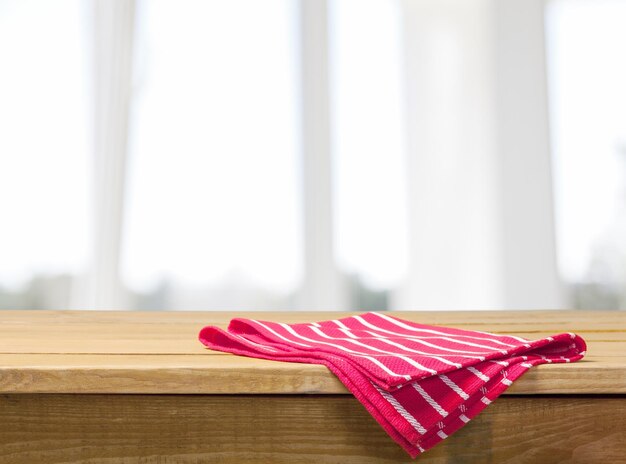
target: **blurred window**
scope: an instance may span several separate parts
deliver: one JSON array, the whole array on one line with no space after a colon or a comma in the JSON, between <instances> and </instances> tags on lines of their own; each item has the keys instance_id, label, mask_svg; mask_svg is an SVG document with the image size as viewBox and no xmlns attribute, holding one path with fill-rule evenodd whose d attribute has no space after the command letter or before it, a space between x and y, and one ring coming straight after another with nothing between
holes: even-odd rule
<instances>
[{"instance_id":1,"label":"blurred window","mask_svg":"<svg viewBox=\"0 0 626 464\"><path fill-rule=\"evenodd\" d=\"M0 228L0 308L70 307L73 299L71 293L72 281L85 270L88 249L91 163L89 141L88 74L83 12L79 0L56 0L52 2L37 0L1 0L0 5L0 210L2 217Z\"/></svg>"},{"instance_id":2,"label":"blurred window","mask_svg":"<svg viewBox=\"0 0 626 464\"><path fill-rule=\"evenodd\" d=\"M548 3L546 15L547 47L556 205L557 242L561 273L568 286L571 306L583 308L626 308L626 62L623 58L626 41L626 2L622 0L554 0Z\"/></svg>"},{"instance_id":3,"label":"blurred window","mask_svg":"<svg viewBox=\"0 0 626 464\"><path fill-rule=\"evenodd\" d=\"M179 308L287 308L301 277L299 150L298 146L299 116L293 2L286 0L179 1L152 0L139 2L137 16L135 83L131 128L125 236L123 251L123 278L128 287L144 297L136 305L155 305L153 293L169 292L164 301L158 301L156 306Z\"/></svg>"},{"instance_id":4,"label":"blurred window","mask_svg":"<svg viewBox=\"0 0 626 464\"><path fill-rule=\"evenodd\" d=\"M335 238L338 264L342 270L354 279L353 288L358 293L359 307L381 308L387 306L385 292L395 289L403 281L407 268L407 187L402 66L403 66L400 4L393 0L337 0L329 4L330 34L331 104L333 144Z\"/></svg>"}]
</instances>

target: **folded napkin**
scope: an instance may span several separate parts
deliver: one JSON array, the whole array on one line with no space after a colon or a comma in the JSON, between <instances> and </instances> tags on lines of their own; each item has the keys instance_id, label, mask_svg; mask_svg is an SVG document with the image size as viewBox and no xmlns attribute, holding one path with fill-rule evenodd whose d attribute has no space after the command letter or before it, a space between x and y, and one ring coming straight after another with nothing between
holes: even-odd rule
<instances>
[{"instance_id":1,"label":"folded napkin","mask_svg":"<svg viewBox=\"0 0 626 464\"><path fill-rule=\"evenodd\" d=\"M335 374L395 441L414 457L427 450L462 427L494 400L528 369L538 364L572 362L583 358L586 348L584 340L571 332L531 341L514 336L418 324L380 313L371 312L344 318L321 322L289 324L238 318L231 321L227 331L211 326L203 328L199 335L200 341L211 349L264 359L325 365Z\"/></svg>"}]
</instances>

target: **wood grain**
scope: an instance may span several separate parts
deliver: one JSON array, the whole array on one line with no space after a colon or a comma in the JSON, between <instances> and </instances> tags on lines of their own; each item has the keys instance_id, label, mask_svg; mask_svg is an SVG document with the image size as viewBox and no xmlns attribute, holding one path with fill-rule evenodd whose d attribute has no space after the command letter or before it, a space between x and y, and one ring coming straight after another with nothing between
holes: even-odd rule
<instances>
[{"instance_id":1,"label":"wood grain","mask_svg":"<svg viewBox=\"0 0 626 464\"><path fill-rule=\"evenodd\" d=\"M247 317L293 323L342 317L352 313L320 312L265 312L243 313L217 312L128 312L106 311L0 311L0 393L162 393L166 394L281 393L347 393L342 384L322 366L282 363L244 358L205 349L197 340L199 329L206 325L226 326L232 317ZM507 392L519 394L570 393L617 394L626 392L626 312L538 311L456 311L452 312L407 312L391 313L403 318L424 323L518 335L531 339L566 331L578 332L588 341L588 354L584 361L569 365L545 365L533 369L513 385Z\"/></svg>"},{"instance_id":2,"label":"wood grain","mask_svg":"<svg viewBox=\"0 0 626 464\"><path fill-rule=\"evenodd\" d=\"M411 460L385 433L356 400L347 395L249 396L221 395L0 395L0 463L122 463L160 463L276 463L307 464L334 463L351 464L419 462L424 464L463 463L626 463L626 397L502 397L466 427L415 461Z\"/></svg>"},{"instance_id":3,"label":"wood grain","mask_svg":"<svg viewBox=\"0 0 626 464\"><path fill-rule=\"evenodd\" d=\"M197 333L205 324L226 327L231 317L248 317L292 323L343 317L346 313L288 313L0 311L0 463L237 463L373 463L412 462L325 367L251 359L207 350L197 341ZM419 463L626 463L626 312L523 311L473 312L401 312L397 316L423 323L518 335L531 339L566 331L579 333L588 341L588 356L575 364L543 365L529 371L479 417L419 459Z\"/></svg>"},{"instance_id":4,"label":"wood grain","mask_svg":"<svg viewBox=\"0 0 626 464\"><path fill-rule=\"evenodd\" d=\"M28 355L0 355L0 392L10 393L134 393L203 394L270 394L279 393L298 394L325 393L329 394L348 393L344 386L324 366L270 361L233 356L193 356L175 355L171 356L121 355ZM544 365L532 369L510 387L504 394L571 393L599 394L626 393L626 370L615 369L613 358L597 358L593 361L584 361L574 364Z\"/></svg>"}]
</instances>

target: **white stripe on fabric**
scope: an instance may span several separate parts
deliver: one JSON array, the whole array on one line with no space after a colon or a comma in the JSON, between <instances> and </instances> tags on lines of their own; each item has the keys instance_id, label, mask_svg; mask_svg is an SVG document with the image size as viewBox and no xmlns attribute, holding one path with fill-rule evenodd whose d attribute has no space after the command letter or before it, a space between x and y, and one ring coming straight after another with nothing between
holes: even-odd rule
<instances>
[{"instance_id":1,"label":"white stripe on fabric","mask_svg":"<svg viewBox=\"0 0 626 464\"><path fill-rule=\"evenodd\" d=\"M496 348L495 347L482 345L470 342L462 341L453 339L449 337L440 337L443 339L455 343L470 346L488 349L489 350L496 350ZM505 354L508 352L501 350L498 350L502 353ZM515 345L508 345L507 343L507 346L512 347Z\"/></svg>"},{"instance_id":2,"label":"white stripe on fabric","mask_svg":"<svg viewBox=\"0 0 626 464\"><path fill-rule=\"evenodd\" d=\"M266 350L272 352L278 352L279 350L257 343L247 339L244 337L238 334L230 333L233 335L241 339L245 342L253 345L264 350Z\"/></svg>"},{"instance_id":3,"label":"white stripe on fabric","mask_svg":"<svg viewBox=\"0 0 626 464\"><path fill-rule=\"evenodd\" d=\"M400 355L393 355L395 356L410 364L419 369L430 373L436 376L437 372L437 371L433 369L428 368L420 363L408 357Z\"/></svg>"},{"instance_id":4,"label":"white stripe on fabric","mask_svg":"<svg viewBox=\"0 0 626 464\"><path fill-rule=\"evenodd\" d=\"M482 346L455 339L448 338L457 336L449 333L447 336L435 336L437 335L429 336L401 334L396 334L404 338L418 338L421 340L446 340L451 341L454 343L480 347ZM497 340L492 340L478 337L460 336L459 337L471 338L481 340L487 340L494 343L508 347L514 347L517 345L513 345ZM352 329L345 327L340 329L351 338L359 338L352 333ZM493 347L484 347L492 350L496 350L499 348ZM390 332L380 328L377 328L378 331L381 331ZM374 335L380 337L379 333ZM340 322L334 320L331 322ZM373 332L365 331L371 334Z\"/></svg>"},{"instance_id":5,"label":"white stripe on fabric","mask_svg":"<svg viewBox=\"0 0 626 464\"><path fill-rule=\"evenodd\" d=\"M484 404L488 405L491 404L491 400L490 400L486 397L482 397L481 400Z\"/></svg>"},{"instance_id":6,"label":"white stripe on fabric","mask_svg":"<svg viewBox=\"0 0 626 464\"><path fill-rule=\"evenodd\" d=\"M501 382L502 383L508 386L512 385L512 381L508 379L504 378L506 379L502 379Z\"/></svg>"},{"instance_id":7,"label":"white stripe on fabric","mask_svg":"<svg viewBox=\"0 0 626 464\"><path fill-rule=\"evenodd\" d=\"M470 420L465 414L461 414L459 417L464 423L468 423Z\"/></svg>"},{"instance_id":8,"label":"white stripe on fabric","mask_svg":"<svg viewBox=\"0 0 626 464\"><path fill-rule=\"evenodd\" d=\"M360 338L351 333L349 329L346 329L341 328L337 329L339 330L346 334L349 338L357 339Z\"/></svg>"},{"instance_id":9,"label":"white stripe on fabric","mask_svg":"<svg viewBox=\"0 0 626 464\"><path fill-rule=\"evenodd\" d=\"M521 363L521 366L528 368L531 368L532 366L532 364L526 362L522 362L524 363Z\"/></svg>"},{"instance_id":10,"label":"white stripe on fabric","mask_svg":"<svg viewBox=\"0 0 626 464\"><path fill-rule=\"evenodd\" d=\"M414 360L402 355L392 352L380 349L352 339L335 338L324 333L319 329L313 327L310 329L319 335L325 338L333 340L340 340L358 345L374 351L375 351L394 357L401 359L414 367L432 374L437 374L436 370L428 368L424 366L420 363ZM346 350L350 350L347 347Z\"/></svg>"},{"instance_id":11,"label":"white stripe on fabric","mask_svg":"<svg viewBox=\"0 0 626 464\"><path fill-rule=\"evenodd\" d=\"M367 359L378 366L382 369L389 374L397 377L401 377L407 380L411 380L411 376L395 373L382 363L373 357L366 354L361 354L361 353L342 346L331 343L311 339L307 337L301 335L294 331L292 327L284 323L279 323L279 325L292 334L297 337L306 341L332 346L341 350L352 353L360 357Z\"/></svg>"},{"instance_id":12,"label":"white stripe on fabric","mask_svg":"<svg viewBox=\"0 0 626 464\"><path fill-rule=\"evenodd\" d=\"M469 399L469 395L463 390L447 376L441 373L438 377L450 388L461 397L465 400Z\"/></svg>"},{"instance_id":13,"label":"white stripe on fabric","mask_svg":"<svg viewBox=\"0 0 626 464\"><path fill-rule=\"evenodd\" d=\"M461 368L463 366L459 363L456 363L452 361L447 360L438 356L421 351L412 349L405 346L399 343L389 340L384 337L373 337L377 340L397 347L405 351L414 353L418 354L435 359L445 364L453 366L457 368ZM373 332L365 331L371 334Z\"/></svg>"},{"instance_id":14,"label":"white stripe on fabric","mask_svg":"<svg viewBox=\"0 0 626 464\"><path fill-rule=\"evenodd\" d=\"M441 430L440 429L437 433L437 434L440 438L445 439L449 436L447 435Z\"/></svg>"},{"instance_id":15,"label":"white stripe on fabric","mask_svg":"<svg viewBox=\"0 0 626 464\"><path fill-rule=\"evenodd\" d=\"M424 435L427 431L417 420L417 419L406 410L391 394L381 389L373 383L372 384L378 391L392 406L416 431L422 435Z\"/></svg>"},{"instance_id":16,"label":"white stripe on fabric","mask_svg":"<svg viewBox=\"0 0 626 464\"><path fill-rule=\"evenodd\" d=\"M528 342L529 340L524 338L508 334L507 334L503 337L511 338L521 342L524 343ZM472 330L472 332L475 332L487 335L494 336L500 336L500 335L488 332L481 331L477 330Z\"/></svg>"},{"instance_id":17,"label":"white stripe on fabric","mask_svg":"<svg viewBox=\"0 0 626 464\"><path fill-rule=\"evenodd\" d=\"M468 371L472 373L485 382L489 381L491 379L473 366L470 366L466 368Z\"/></svg>"},{"instance_id":18,"label":"white stripe on fabric","mask_svg":"<svg viewBox=\"0 0 626 464\"><path fill-rule=\"evenodd\" d=\"M411 352L425 356L431 357L437 359L446 364L453 365L454 367L461 368L461 364L441 358L443 356L460 358L477 359L483 361L486 359L482 356L473 356L457 354L453 355L444 353L429 353L413 349L400 344L391 340L387 337L368 330L363 331L371 335L379 341L394 345ZM402 338L408 341L419 341L422 339L408 336L402 336Z\"/></svg>"},{"instance_id":19,"label":"white stripe on fabric","mask_svg":"<svg viewBox=\"0 0 626 464\"><path fill-rule=\"evenodd\" d=\"M338 326L343 329L350 330L344 323L339 320L332 320L332 322L336 324Z\"/></svg>"},{"instance_id":20,"label":"white stripe on fabric","mask_svg":"<svg viewBox=\"0 0 626 464\"><path fill-rule=\"evenodd\" d=\"M485 354L482 352L476 352L464 350L454 349L450 349L424 341L419 338L411 337L405 334L402 334L384 329L380 328L369 323L363 319L359 316L351 316L362 324L375 330L383 332L402 337L403 338L415 342L438 349L446 351L455 353L455 356L460 357L468 357L458 353L460 352L468 354ZM480 356L470 356L471 358L484 360L484 357ZM491 351L496 350L496 348L490 348Z\"/></svg>"},{"instance_id":21,"label":"white stripe on fabric","mask_svg":"<svg viewBox=\"0 0 626 464\"><path fill-rule=\"evenodd\" d=\"M443 417L447 417L448 412L445 410L416 382L411 384L415 390L419 393L426 402L431 406Z\"/></svg>"},{"instance_id":22,"label":"white stripe on fabric","mask_svg":"<svg viewBox=\"0 0 626 464\"><path fill-rule=\"evenodd\" d=\"M494 360L490 360L489 362L501 365L505 367L507 367L511 364L505 361Z\"/></svg>"},{"instance_id":23,"label":"white stripe on fabric","mask_svg":"<svg viewBox=\"0 0 626 464\"><path fill-rule=\"evenodd\" d=\"M367 348L392 355L399 358L412 365L422 370L428 371L433 374L437 374L437 371L426 367L414 360L388 351L381 350L354 340L340 339L349 342L364 346ZM445 377L444 383L464 399L468 398L467 394L446 376ZM376 340L390 343L391 345L396 346L404 350L416 353L421 353L397 343L378 337L374 337ZM458 368L462 368L461 364L451 362L436 356L430 356L426 355L439 360L445 364L452 365ZM337 340L337 338L323 333L320 329L311 329L319 335L328 339ZM332 321L337 322L342 325L340 321Z\"/></svg>"},{"instance_id":24,"label":"white stripe on fabric","mask_svg":"<svg viewBox=\"0 0 626 464\"><path fill-rule=\"evenodd\" d=\"M310 348L314 348L312 346L294 341L287 338L278 333L271 328L267 326L259 321L252 319L249 320L257 324L258 324L270 332L282 339L290 343L294 343L294 344Z\"/></svg>"},{"instance_id":25,"label":"white stripe on fabric","mask_svg":"<svg viewBox=\"0 0 626 464\"><path fill-rule=\"evenodd\" d=\"M413 337L418 337L422 340L431 340L443 339L451 341L455 343L468 345L473 346L481 347L481 345L472 344L472 343L459 340L456 339L450 340L450 338L445 336L426 336L416 335ZM494 343L512 348L517 346L513 345L507 343L496 340L490 340L482 338L472 337L481 340L487 340ZM498 350L498 347L485 347L494 350ZM404 337L408 338L412 336L404 334ZM466 336L467 339L471 337ZM452 337L455 335L451 335Z\"/></svg>"},{"instance_id":26,"label":"white stripe on fabric","mask_svg":"<svg viewBox=\"0 0 626 464\"><path fill-rule=\"evenodd\" d=\"M511 347L516 346L501 341L492 339L493 338L478 337L467 335L455 334L433 330L432 329L416 328L394 319L386 315L374 312L368 314L373 314L382 318L392 323L397 326L411 331L429 333L446 336L447 337L457 337L474 339L487 341ZM454 342L466 344L473 346L481 347L481 345L474 345L469 342L463 342L456 340ZM488 334L494 337L499 336L494 334ZM486 347L490 349L495 349L492 347Z\"/></svg>"},{"instance_id":27,"label":"white stripe on fabric","mask_svg":"<svg viewBox=\"0 0 626 464\"><path fill-rule=\"evenodd\" d=\"M376 358L364 355L354 355L360 357L367 359L374 364L378 366L390 375L403 378L403 379L408 380L412 380L412 376L404 374L399 374L395 372L390 369L383 363L377 360Z\"/></svg>"},{"instance_id":28,"label":"white stripe on fabric","mask_svg":"<svg viewBox=\"0 0 626 464\"><path fill-rule=\"evenodd\" d=\"M338 320L332 320L332 322L336 324L340 329L341 331L351 338L357 339L358 337L352 333L348 327L340 321Z\"/></svg>"}]
</instances>

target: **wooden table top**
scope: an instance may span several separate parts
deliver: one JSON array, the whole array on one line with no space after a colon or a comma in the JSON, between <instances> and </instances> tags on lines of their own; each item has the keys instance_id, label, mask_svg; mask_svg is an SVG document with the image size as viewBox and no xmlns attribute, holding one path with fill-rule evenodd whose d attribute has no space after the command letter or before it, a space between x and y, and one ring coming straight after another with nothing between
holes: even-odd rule
<instances>
[{"instance_id":1,"label":"wooden table top","mask_svg":"<svg viewBox=\"0 0 626 464\"><path fill-rule=\"evenodd\" d=\"M234 394L347 394L345 387L323 366L252 359L208 350L197 339L198 332L205 324L225 327L233 316L291 323L324 320L354 314L331 312L152 312L85 311L0 311L0 393L85 393ZM533 368L508 390L506 394L626 394L626 312L610 311L451 311L447 312L406 312L388 313L415 322L516 335L532 339L563 332L577 332L588 342L587 357L578 363L544 365Z\"/></svg>"}]
</instances>

